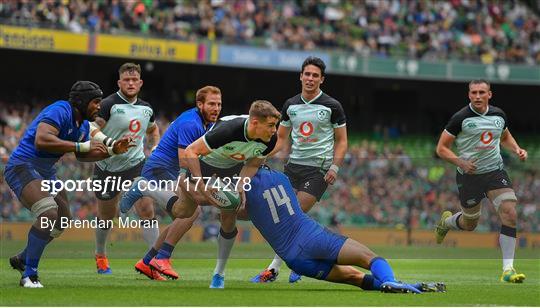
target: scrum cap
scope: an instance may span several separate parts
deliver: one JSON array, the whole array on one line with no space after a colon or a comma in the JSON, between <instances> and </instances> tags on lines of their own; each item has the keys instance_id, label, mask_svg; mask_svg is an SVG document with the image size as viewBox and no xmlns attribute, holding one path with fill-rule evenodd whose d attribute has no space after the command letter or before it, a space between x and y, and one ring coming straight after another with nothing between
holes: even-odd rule
<instances>
[{"instance_id":1,"label":"scrum cap","mask_svg":"<svg viewBox=\"0 0 540 308\"><path fill-rule=\"evenodd\" d=\"M103 93L99 86L95 83L90 81L77 81L72 85L69 95L69 101L74 107L78 109L81 114L85 117L87 112L88 104L94 99L98 98L102 98Z\"/></svg>"}]
</instances>

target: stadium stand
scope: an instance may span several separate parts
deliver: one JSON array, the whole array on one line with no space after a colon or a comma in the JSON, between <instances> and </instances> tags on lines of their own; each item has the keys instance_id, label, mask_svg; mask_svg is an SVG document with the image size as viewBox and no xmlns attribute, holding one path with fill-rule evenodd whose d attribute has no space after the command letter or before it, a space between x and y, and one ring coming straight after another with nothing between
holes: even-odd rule
<instances>
[{"instance_id":1,"label":"stadium stand","mask_svg":"<svg viewBox=\"0 0 540 308\"><path fill-rule=\"evenodd\" d=\"M323 197L320 206L314 208L310 214L324 225L382 226L403 228L409 224L414 229L431 229L436 223L440 213L443 209L457 210L459 202L454 178L455 172L453 167L439 160L434 159L432 154L435 146L428 138L402 138L389 140L369 140L361 138L349 148L340 177L335 185L331 186ZM506 163L512 165L510 170L516 192L520 199L518 210L521 231L528 232L540 232L540 215L538 200L540 200L540 184L536 159L529 164L515 164L508 158ZM7 160L25 129L42 105L20 104L16 105L0 102L0 157L0 169L3 175L3 169ZM0 221L32 221L31 213L21 206L0 176L0 202L3 206ZM79 219L91 219L96 216L97 204L91 192L77 192L70 195L73 217ZM68 155L57 164L59 178L86 179L92 175L92 164L77 162L73 156ZM499 226L498 217L491 206L484 206L478 230L487 231L498 231ZM196 223L204 225L216 221L217 213L213 208L207 208ZM169 120L163 116L158 116L158 122L163 132L167 127ZM157 211L163 222L170 221L167 215L162 211ZM279 169L281 164L279 157L270 162ZM424 149L419 152L413 148Z\"/></svg>"},{"instance_id":2,"label":"stadium stand","mask_svg":"<svg viewBox=\"0 0 540 308\"><path fill-rule=\"evenodd\" d=\"M503 63L540 64L540 18L525 4L516 0L506 1L471 1L467 0L429 1L372 0L360 1L279 1L255 0L157 1L148 0L58 1L39 0L35 1L1 1L0 6L0 23L66 29L73 32L128 33L136 35L149 35L187 41L211 40L229 44L253 45L276 49L339 49L366 56L387 57L406 57L431 61L452 60L480 62L486 64Z\"/></svg>"}]
</instances>

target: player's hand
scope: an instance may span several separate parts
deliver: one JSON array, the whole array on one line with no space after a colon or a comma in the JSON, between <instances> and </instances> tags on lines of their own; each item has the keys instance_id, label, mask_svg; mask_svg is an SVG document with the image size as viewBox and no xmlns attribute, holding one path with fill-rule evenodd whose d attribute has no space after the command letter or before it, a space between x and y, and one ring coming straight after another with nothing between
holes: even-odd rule
<instances>
[{"instance_id":1,"label":"player's hand","mask_svg":"<svg viewBox=\"0 0 540 308\"><path fill-rule=\"evenodd\" d=\"M92 140L90 142L90 151L88 152L95 153L108 153L107 147L101 142L100 142Z\"/></svg>"},{"instance_id":2,"label":"player's hand","mask_svg":"<svg viewBox=\"0 0 540 308\"><path fill-rule=\"evenodd\" d=\"M186 179L186 174L182 172L178 179L178 186L181 190L181 192L187 194L193 201L199 205L217 205L217 200L214 199L210 193L208 197L194 182ZM202 185L203 191L204 189L204 185Z\"/></svg>"},{"instance_id":3,"label":"player's hand","mask_svg":"<svg viewBox=\"0 0 540 308\"><path fill-rule=\"evenodd\" d=\"M521 161L525 161L528 157L528 154L526 150L521 148L519 148L516 152L516 154L519 158Z\"/></svg>"},{"instance_id":4,"label":"player's hand","mask_svg":"<svg viewBox=\"0 0 540 308\"><path fill-rule=\"evenodd\" d=\"M214 205L213 206L219 207L219 203L214 197L213 199L212 193L217 191L217 188L213 186L214 181L215 183L216 175L214 174L211 179L210 178L206 184L203 180L200 181L200 185L195 189L198 190L203 195L206 200L200 204Z\"/></svg>"},{"instance_id":5,"label":"player's hand","mask_svg":"<svg viewBox=\"0 0 540 308\"><path fill-rule=\"evenodd\" d=\"M337 178L337 173L333 170L328 170L325 175L324 178L324 179L328 184L333 185L335 181Z\"/></svg>"},{"instance_id":6,"label":"player's hand","mask_svg":"<svg viewBox=\"0 0 540 308\"><path fill-rule=\"evenodd\" d=\"M115 142L113 146L113 152L116 154L122 154L126 152L131 148L136 146L137 145L133 142L133 138L130 136L125 136Z\"/></svg>"},{"instance_id":7,"label":"player's hand","mask_svg":"<svg viewBox=\"0 0 540 308\"><path fill-rule=\"evenodd\" d=\"M244 190L240 188L238 192L240 196L240 203L236 210L237 213L242 212L245 210L246 200L246 195Z\"/></svg>"},{"instance_id":8,"label":"player's hand","mask_svg":"<svg viewBox=\"0 0 540 308\"><path fill-rule=\"evenodd\" d=\"M470 160L461 160L459 166L463 171L464 173L469 174L473 174L476 170L477 169L476 164L477 158Z\"/></svg>"}]
</instances>

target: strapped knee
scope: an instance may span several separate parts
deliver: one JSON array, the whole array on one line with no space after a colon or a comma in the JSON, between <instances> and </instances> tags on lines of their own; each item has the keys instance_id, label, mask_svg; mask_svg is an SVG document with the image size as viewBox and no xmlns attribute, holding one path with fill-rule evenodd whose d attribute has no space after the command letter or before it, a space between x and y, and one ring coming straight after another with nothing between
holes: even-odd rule
<instances>
[{"instance_id":1,"label":"strapped knee","mask_svg":"<svg viewBox=\"0 0 540 308\"><path fill-rule=\"evenodd\" d=\"M480 207L476 213L470 213L462 212L462 216L467 220L476 220L480 217L481 213Z\"/></svg>"},{"instance_id":2,"label":"strapped knee","mask_svg":"<svg viewBox=\"0 0 540 308\"><path fill-rule=\"evenodd\" d=\"M37 217L44 213L45 212L51 209L57 209L58 207L57 203L56 202L53 197L49 196L39 200L31 206L31 212Z\"/></svg>"},{"instance_id":3,"label":"strapped knee","mask_svg":"<svg viewBox=\"0 0 540 308\"><path fill-rule=\"evenodd\" d=\"M497 212L499 211L499 208L503 201L517 201L517 198L514 191L507 191L497 196L492 202Z\"/></svg>"},{"instance_id":4,"label":"strapped knee","mask_svg":"<svg viewBox=\"0 0 540 308\"><path fill-rule=\"evenodd\" d=\"M60 229L62 230L56 228L55 226L51 231L50 236L54 238L58 238L64 231L64 229Z\"/></svg>"}]
</instances>

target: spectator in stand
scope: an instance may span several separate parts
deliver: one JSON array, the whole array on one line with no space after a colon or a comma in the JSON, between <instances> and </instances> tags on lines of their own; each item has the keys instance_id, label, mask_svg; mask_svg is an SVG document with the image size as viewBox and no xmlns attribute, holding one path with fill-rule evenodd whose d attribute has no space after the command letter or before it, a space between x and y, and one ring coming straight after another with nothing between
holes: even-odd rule
<instances>
[{"instance_id":1,"label":"spectator in stand","mask_svg":"<svg viewBox=\"0 0 540 308\"><path fill-rule=\"evenodd\" d=\"M487 64L504 62L513 63L540 64L540 17L519 0L499 1L472 1L462 0L440 1L435 0L421 1L386 0L344 1L242 0L165 1L142 0L72 1L58 1L40 0L23 2L12 0L0 3L0 23L58 28L78 33L85 31L118 34L149 35L189 41L204 40L218 41L230 44L246 44L276 49L280 48L307 50L331 48L352 52L362 56L391 57L406 57L431 61L459 60L480 62Z\"/></svg>"}]
</instances>

